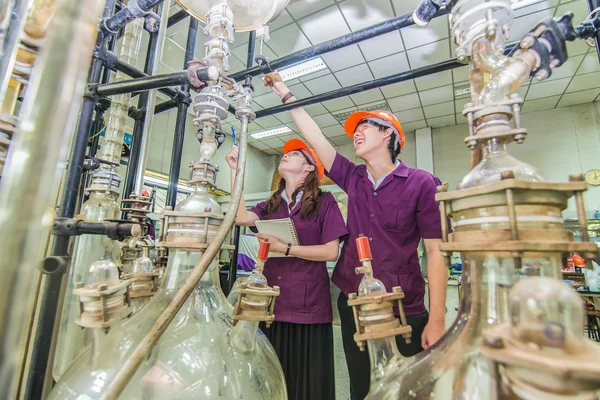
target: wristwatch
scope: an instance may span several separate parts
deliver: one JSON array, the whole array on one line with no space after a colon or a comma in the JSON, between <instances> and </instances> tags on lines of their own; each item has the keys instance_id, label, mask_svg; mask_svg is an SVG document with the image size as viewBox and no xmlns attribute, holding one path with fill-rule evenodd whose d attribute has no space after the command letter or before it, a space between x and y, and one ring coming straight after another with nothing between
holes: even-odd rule
<instances>
[{"instance_id":1,"label":"wristwatch","mask_svg":"<svg viewBox=\"0 0 600 400\"><path fill-rule=\"evenodd\" d=\"M289 92L285 95L283 96L281 100L284 105L291 97L294 97L293 93L291 91Z\"/></svg>"},{"instance_id":2,"label":"wristwatch","mask_svg":"<svg viewBox=\"0 0 600 400\"><path fill-rule=\"evenodd\" d=\"M289 244L288 242L287 247L285 254L286 256L290 256L289 255L291 248L292 244L290 242Z\"/></svg>"}]
</instances>

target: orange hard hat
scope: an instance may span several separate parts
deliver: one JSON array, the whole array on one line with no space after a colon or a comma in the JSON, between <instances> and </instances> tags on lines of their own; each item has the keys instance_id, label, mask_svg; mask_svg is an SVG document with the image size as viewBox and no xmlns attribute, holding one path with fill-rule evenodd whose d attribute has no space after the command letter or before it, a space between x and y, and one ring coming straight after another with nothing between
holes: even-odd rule
<instances>
[{"instance_id":1,"label":"orange hard hat","mask_svg":"<svg viewBox=\"0 0 600 400\"><path fill-rule=\"evenodd\" d=\"M403 130L399 121L394 114L386 110L374 110L372 111L358 111L351 114L346 120L344 124L344 129L347 135L348 135L352 138L357 127L363 120L370 120L384 126L391 128L395 131L396 135L400 148L402 148L405 142L405 138Z\"/></svg>"},{"instance_id":2,"label":"orange hard hat","mask_svg":"<svg viewBox=\"0 0 600 400\"><path fill-rule=\"evenodd\" d=\"M324 174L324 168L320 160L315 152L311 149L310 149L306 143L299 139L289 139L284 145L284 154L296 150L301 150L313 160L317 171L318 179L320 182L323 178Z\"/></svg>"},{"instance_id":3,"label":"orange hard hat","mask_svg":"<svg viewBox=\"0 0 600 400\"><path fill-rule=\"evenodd\" d=\"M149 197L149 193L148 189L144 187L142 190L141 195L147 197Z\"/></svg>"}]
</instances>

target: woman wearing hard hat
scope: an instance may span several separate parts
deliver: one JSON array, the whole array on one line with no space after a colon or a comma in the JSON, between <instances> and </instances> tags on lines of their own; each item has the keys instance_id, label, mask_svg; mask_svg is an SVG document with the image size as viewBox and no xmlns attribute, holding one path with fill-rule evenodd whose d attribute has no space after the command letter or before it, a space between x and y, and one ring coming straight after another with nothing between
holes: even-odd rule
<instances>
[{"instance_id":1,"label":"woman wearing hard hat","mask_svg":"<svg viewBox=\"0 0 600 400\"><path fill-rule=\"evenodd\" d=\"M269 284L281 287L280 294L276 299L274 312L275 320L269 328L261 326L278 355L285 375L289 400L334 400L334 359L332 322L333 318L328 270L325 261L335 261L338 255L339 243L348 233L336 201L331 193L321 191L319 183L323 177L324 169L316 153L299 139L292 139L284 144L284 154L278 168L281 178L278 188L268 200L260 203L247 212L243 197L237 215L237 225L254 226L258 219L264 220L288 218L292 220L298 236L299 246L283 243L275 237L262 234L257 235L261 240L269 240L271 252L282 253L289 257L270 258L265 265L264 272ZM232 183L237 167L238 149L235 145L226 158L232 172Z\"/></svg>"},{"instance_id":2,"label":"woman wearing hard hat","mask_svg":"<svg viewBox=\"0 0 600 400\"><path fill-rule=\"evenodd\" d=\"M409 345L402 339L397 340L398 348L404 356L411 356L435 343L445 331L445 305L447 273L439 247L442 238L439 208L435 200L436 189L441 183L438 178L425 171L409 167L396 159L405 142L404 132L398 119L389 111L381 110L367 112L359 111L350 115L343 126L346 134L353 138L356 156L365 161L365 165L354 164L336 151L307 112L302 107L289 111L301 134L313 148L321 160L328 176L348 194L348 208L347 225L350 236L344 247L331 279L342 291L338 300L344 349L349 373L352 399L363 399L369 391L369 355L360 351L353 340L355 329L352 311L347 302L347 295L357 291L361 276L355 273L355 268L359 263L354 241L360 233L369 237L373 256L373 269L375 277L383 281L389 292L393 286L401 286L405 294L404 306L408 322L412 329L412 340ZM275 72L264 77L265 85L272 87L284 104L294 102L295 98ZM427 256L427 269L429 282L430 312L424 306L425 282L420 270L417 247L423 238Z\"/></svg>"}]
</instances>

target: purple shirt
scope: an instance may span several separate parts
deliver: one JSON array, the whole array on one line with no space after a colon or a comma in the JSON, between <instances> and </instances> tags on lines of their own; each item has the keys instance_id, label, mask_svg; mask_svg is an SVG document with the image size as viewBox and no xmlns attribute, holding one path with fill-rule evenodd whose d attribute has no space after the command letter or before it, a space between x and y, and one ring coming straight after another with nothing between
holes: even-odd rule
<instances>
[{"instance_id":1,"label":"purple shirt","mask_svg":"<svg viewBox=\"0 0 600 400\"><path fill-rule=\"evenodd\" d=\"M329 278L325 262L310 261L294 257L278 257L269 259L265 265L264 273L270 286L280 286L280 295L276 299L274 312L276 321L306 324L328 323L333 320ZM339 238L341 239L348 234L344 221L335 199L331 193L323 192L321 197L318 215L311 219L306 220L302 219L300 213L301 206L299 202L290 213L286 202L282 201L281 212L272 215L269 219L291 218L294 223L301 246L322 245ZM266 202L262 202L251 209L260 219L267 219L263 212Z\"/></svg>"},{"instance_id":2,"label":"purple shirt","mask_svg":"<svg viewBox=\"0 0 600 400\"><path fill-rule=\"evenodd\" d=\"M439 207L435 199L437 188L441 183L438 178L423 170L410 168L401 162L393 172L386 176L376 190L369 179L365 165L356 165L338 153L327 175L348 194L348 210L347 225L350 235L344 246L340 257L333 273L332 280L346 296L350 293L356 292L362 276L355 273L355 268L360 265L355 240L361 233L369 238L373 257L372 264L375 277L381 280L389 292L393 286L400 286L405 293L404 308L407 315L419 314L426 311L424 304L425 282L421 273L417 250L420 239L442 238Z\"/></svg>"}]
</instances>

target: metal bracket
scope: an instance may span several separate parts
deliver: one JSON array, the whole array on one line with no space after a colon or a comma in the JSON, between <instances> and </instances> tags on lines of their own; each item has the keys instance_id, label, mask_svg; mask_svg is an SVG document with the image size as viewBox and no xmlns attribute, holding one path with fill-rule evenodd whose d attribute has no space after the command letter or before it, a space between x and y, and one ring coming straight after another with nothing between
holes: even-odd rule
<instances>
[{"instance_id":1,"label":"metal bracket","mask_svg":"<svg viewBox=\"0 0 600 400\"><path fill-rule=\"evenodd\" d=\"M39 268L44 275L62 275L66 271L66 267L69 259L67 256L50 256L45 258Z\"/></svg>"},{"instance_id":2,"label":"metal bracket","mask_svg":"<svg viewBox=\"0 0 600 400\"><path fill-rule=\"evenodd\" d=\"M86 171L92 171L98 169L100 166L100 162L97 158L85 155L85 159L83 165L83 170Z\"/></svg>"},{"instance_id":3,"label":"metal bracket","mask_svg":"<svg viewBox=\"0 0 600 400\"><path fill-rule=\"evenodd\" d=\"M267 57L260 55L255 58L256 63L260 68L262 74L267 74L275 72L270 65L270 59Z\"/></svg>"},{"instance_id":4,"label":"metal bracket","mask_svg":"<svg viewBox=\"0 0 600 400\"><path fill-rule=\"evenodd\" d=\"M97 102L102 97L98 94L97 90L98 84L87 84L83 97L86 98L93 100Z\"/></svg>"},{"instance_id":5,"label":"metal bracket","mask_svg":"<svg viewBox=\"0 0 600 400\"><path fill-rule=\"evenodd\" d=\"M144 29L148 32L150 33L154 33L158 32L160 26L161 20L160 16L153 12L149 12L145 17Z\"/></svg>"}]
</instances>

